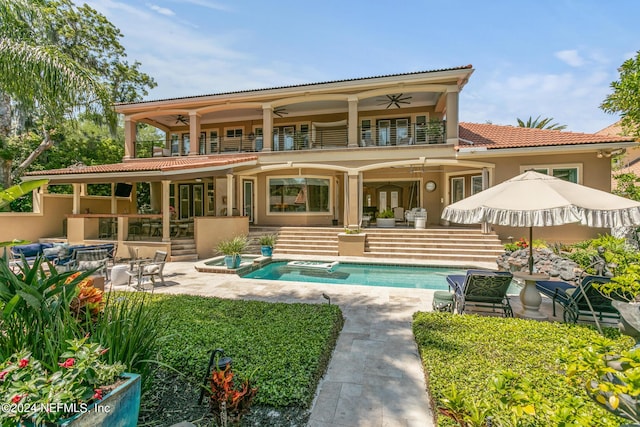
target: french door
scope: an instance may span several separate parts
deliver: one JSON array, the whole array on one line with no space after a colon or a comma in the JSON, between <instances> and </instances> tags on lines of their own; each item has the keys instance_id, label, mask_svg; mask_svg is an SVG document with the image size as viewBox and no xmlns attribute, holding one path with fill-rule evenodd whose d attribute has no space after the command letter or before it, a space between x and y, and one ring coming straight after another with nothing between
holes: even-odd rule
<instances>
[{"instance_id":1,"label":"french door","mask_svg":"<svg viewBox=\"0 0 640 427\"><path fill-rule=\"evenodd\" d=\"M254 180L250 179L245 179L242 181L243 193L243 215L248 217L250 223L254 223L254 188L255 184Z\"/></svg>"},{"instance_id":2,"label":"french door","mask_svg":"<svg viewBox=\"0 0 640 427\"><path fill-rule=\"evenodd\" d=\"M184 219L196 216L204 216L204 185L201 183L196 183L194 184L179 184L179 204L180 208L179 213L179 218Z\"/></svg>"}]
</instances>

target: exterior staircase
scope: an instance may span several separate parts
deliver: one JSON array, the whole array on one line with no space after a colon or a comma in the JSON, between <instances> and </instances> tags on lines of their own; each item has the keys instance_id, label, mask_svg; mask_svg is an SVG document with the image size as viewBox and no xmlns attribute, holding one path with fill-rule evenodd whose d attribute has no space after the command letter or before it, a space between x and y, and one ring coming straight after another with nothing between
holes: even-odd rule
<instances>
[{"instance_id":1,"label":"exterior staircase","mask_svg":"<svg viewBox=\"0 0 640 427\"><path fill-rule=\"evenodd\" d=\"M182 261L197 261L198 258L195 241L191 238L173 238L171 242L171 255L170 260L171 262Z\"/></svg>"},{"instance_id":2,"label":"exterior staircase","mask_svg":"<svg viewBox=\"0 0 640 427\"><path fill-rule=\"evenodd\" d=\"M280 227L277 232L278 238L274 250L274 254L283 255L303 255L324 257L327 256L338 256L338 239L337 234L345 230L339 227Z\"/></svg>"},{"instance_id":3,"label":"exterior staircase","mask_svg":"<svg viewBox=\"0 0 640 427\"><path fill-rule=\"evenodd\" d=\"M445 264L449 261L464 262L482 262L495 263L497 257L505 251L496 233L482 234L479 229L446 227L422 229L404 228L399 227L386 229L371 227L363 230L366 234L364 257L384 259L404 259L436 261ZM279 255L301 255L325 257L330 256L338 256L338 235L344 228L296 227L270 227L271 233L278 232L278 239L273 253Z\"/></svg>"},{"instance_id":4,"label":"exterior staircase","mask_svg":"<svg viewBox=\"0 0 640 427\"><path fill-rule=\"evenodd\" d=\"M495 233L484 234L478 229L458 228L444 228L420 229L366 229L365 256L376 258L420 259L432 261L481 262L495 263L498 256L504 253L503 245Z\"/></svg>"}]
</instances>

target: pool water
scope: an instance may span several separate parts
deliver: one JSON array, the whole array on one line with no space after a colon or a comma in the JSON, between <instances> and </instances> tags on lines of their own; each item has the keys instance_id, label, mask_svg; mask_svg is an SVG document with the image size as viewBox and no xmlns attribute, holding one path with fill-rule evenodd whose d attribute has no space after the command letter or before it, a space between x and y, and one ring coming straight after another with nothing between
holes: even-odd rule
<instances>
[{"instance_id":1,"label":"pool water","mask_svg":"<svg viewBox=\"0 0 640 427\"><path fill-rule=\"evenodd\" d=\"M319 283L389 287L440 290L449 290L446 280L446 275L459 274L466 275L466 269L446 267L432 267L408 265L397 265L350 263L340 263L331 270L300 268L286 265L288 261L276 261L268 264L243 276L245 278ZM517 293L519 289L512 286L508 293Z\"/></svg>"}]
</instances>

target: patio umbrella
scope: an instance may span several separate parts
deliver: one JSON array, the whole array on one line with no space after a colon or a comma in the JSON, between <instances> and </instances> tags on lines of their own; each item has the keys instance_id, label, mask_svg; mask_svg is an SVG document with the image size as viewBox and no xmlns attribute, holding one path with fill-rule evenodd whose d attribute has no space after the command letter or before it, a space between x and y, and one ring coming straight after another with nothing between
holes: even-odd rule
<instances>
[{"instance_id":1,"label":"patio umbrella","mask_svg":"<svg viewBox=\"0 0 640 427\"><path fill-rule=\"evenodd\" d=\"M529 273L533 275L533 253L532 244L533 227L553 226L574 223L578 223L592 227L620 227L640 224L640 203L599 190L573 183L551 176L532 171L528 171L524 173L446 207L441 215L443 219L456 223L471 224L485 222L496 225L519 227L529 227Z\"/></svg>"}]
</instances>

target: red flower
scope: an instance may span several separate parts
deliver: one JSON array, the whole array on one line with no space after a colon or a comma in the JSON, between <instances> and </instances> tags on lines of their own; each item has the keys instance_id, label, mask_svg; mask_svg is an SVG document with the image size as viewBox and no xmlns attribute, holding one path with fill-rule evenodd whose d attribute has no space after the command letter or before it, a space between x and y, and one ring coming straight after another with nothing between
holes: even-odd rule
<instances>
[{"instance_id":1,"label":"red flower","mask_svg":"<svg viewBox=\"0 0 640 427\"><path fill-rule=\"evenodd\" d=\"M75 359L73 358L67 358L65 362L61 363L58 365L64 368L69 368L73 367L75 363Z\"/></svg>"},{"instance_id":2,"label":"red flower","mask_svg":"<svg viewBox=\"0 0 640 427\"><path fill-rule=\"evenodd\" d=\"M103 392L102 389L95 389L94 392L93 399L98 400L102 400L103 396Z\"/></svg>"},{"instance_id":3,"label":"red flower","mask_svg":"<svg viewBox=\"0 0 640 427\"><path fill-rule=\"evenodd\" d=\"M0 372L0 381L4 381L5 376L8 374L8 371L5 370L5 371Z\"/></svg>"},{"instance_id":4,"label":"red flower","mask_svg":"<svg viewBox=\"0 0 640 427\"><path fill-rule=\"evenodd\" d=\"M24 358L19 361L19 367L22 368L26 367L28 365L29 361L28 359Z\"/></svg>"},{"instance_id":5,"label":"red flower","mask_svg":"<svg viewBox=\"0 0 640 427\"><path fill-rule=\"evenodd\" d=\"M15 395L12 399L12 403L17 403L21 401L19 400L21 400L23 396L22 396L18 394L19 395Z\"/></svg>"}]
</instances>

